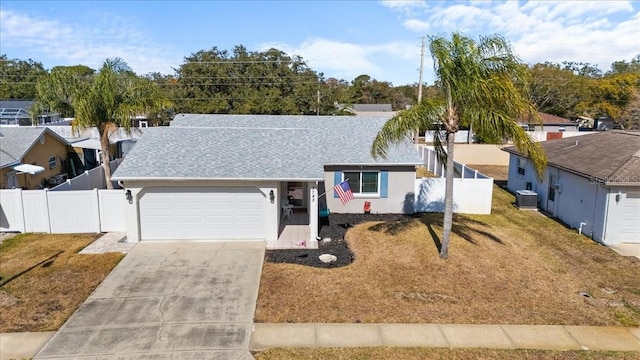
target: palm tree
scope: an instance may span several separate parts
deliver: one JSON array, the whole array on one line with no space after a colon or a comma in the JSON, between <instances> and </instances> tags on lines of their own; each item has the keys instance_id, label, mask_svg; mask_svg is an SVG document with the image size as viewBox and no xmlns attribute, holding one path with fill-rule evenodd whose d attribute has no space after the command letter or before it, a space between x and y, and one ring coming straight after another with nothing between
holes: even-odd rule
<instances>
[{"instance_id":1,"label":"palm tree","mask_svg":"<svg viewBox=\"0 0 640 360\"><path fill-rule=\"evenodd\" d=\"M100 137L102 154L101 154L107 188L112 189L110 166L109 136L119 127L124 128L127 133L131 133L131 120L133 116L158 110L171 106L170 102L162 93L158 86L147 79L137 76L122 59L116 58L106 60L97 74L89 78L82 78L72 71L53 73L38 80L36 105L38 109L69 112L71 106L75 119L72 123L73 131L96 126Z\"/></svg>"},{"instance_id":2,"label":"palm tree","mask_svg":"<svg viewBox=\"0 0 640 360\"><path fill-rule=\"evenodd\" d=\"M520 151L531 159L540 177L546 165L546 157L541 146L537 143L517 124L516 119L523 117L539 118L535 108L529 101L526 90L528 72L526 66L514 55L508 42L500 36L480 37L478 42L455 32L450 40L439 36L430 37L430 50L434 63L436 82L441 92L440 97L428 99L408 110L398 113L386 123L376 136L371 148L371 154L376 158L380 157L384 158L390 145L404 140L417 129L434 131L434 145L441 160L446 162L446 185L443 233L440 251L440 257L444 259L448 258L448 249L453 217L454 142L455 134L461 124L466 124L488 135L513 141ZM445 134L443 142L441 136Z\"/></svg>"}]
</instances>

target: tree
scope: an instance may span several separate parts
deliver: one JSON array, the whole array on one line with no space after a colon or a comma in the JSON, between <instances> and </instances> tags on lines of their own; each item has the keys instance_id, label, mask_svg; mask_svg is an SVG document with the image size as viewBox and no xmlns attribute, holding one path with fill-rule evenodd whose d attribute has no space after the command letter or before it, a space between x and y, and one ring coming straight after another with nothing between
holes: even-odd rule
<instances>
[{"instance_id":1,"label":"tree","mask_svg":"<svg viewBox=\"0 0 640 360\"><path fill-rule=\"evenodd\" d=\"M582 102L589 97L589 88L594 80L581 75L577 75L571 70L563 67L559 64L548 62L533 65L529 68L530 78L530 96L531 100L536 106L539 111L555 115L562 117L569 118L584 114L577 110L578 104Z\"/></svg>"},{"instance_id":2,"label":"tree","mask_svg":"<svg viewBox=\"0 0 640 360\"><path fill-rule=\"evenodd\" d=\"M75 71L60 71L58 75L54 72L38 81L38 92L36 101L41 109L45 108L55 111L63 111L70 103L76 119L72 122L72 128L76 131L83 128L96 127L100 137L102 156L102 160L107 188L112 189L111 181L109 141L109 137L113 131L119 127L123 128L129 133L131 129L131 120L133 116L159 110L171 106L170 101L164 97L159 87L146 78L138 77L122 59L117 58L106 60L96 75L83 80L87 73ZM61 84L65 80L72 83Z\"/></svg>"},{"instance_id":3,"label":"tree","mask_svg":"<svg viewBox=\"0 0 640 360\"><path fill-rule=\"evenodd\" d=\"M621 114L615 121L620 127L626 130L640 130L640 88L637 88L633 93L631 99L623 110Z\"/></svg>"},{"instance_id":4,"label":"tree","mask_svg":"<svg viewBox=\"0 0 640 360\"><path fill-rule=\"evenodd\" d=\"M41 63L30 60L8 59L7 55L0 55L0 99L31 99L35 98L35 87L37 79L41 76L45 75L46 71Z\"/></svg>"},{"instance_id":5,"label":"tree","mask_svg":"<svg viewBox=\"0 0 640 360\"><path fill-rule=\"evenodd\" d=\"M315 71L311 70L299 56L289 56L285 53L273 48L265 51L253 52L240 45L235 47L232 53L214 47L209 50L201 50L185 58L185 62L177 69L177 94L178 112L253 114L315 114L318 109L317 101L319 88L322 78Z\"/></svg>"},{"instance_id":6,"label":"tree","mask_svg":"<svg viewBox=\"0 0 640 360\"><path fill-rule=\"evenodd\" d=\"M73 97L89 84L95 73L95 70L83 65L78 65L74 66L57 66L51 69L50 73L39 78L35 87L37 100L31 108L31 115L34 122L37 122L38 116L46 111L53 110L58 112L65 117L74 117Z\"/></svg>"},{"instance_id":7,"label":"tree","mask_svg":"<svg viewBox=\"0 0 640 360\"><path fill-rule=\"evenodd\" d=\"M455 32L450 40L440 36L430 37L430 50L434 63L435 76L442 94L441 98L433 98L424 100L412 108L398 113L386 123L376 136L371 148L371 154L375 157L385 157L387 150L391 144L406 140L415 129L433 129L433 124L440 124L444 130L446 150L441 139L440 130L433 130L436 150L442 160L446 162L446 188L443 233L439 257L446 260L447 256L453 216L454 138L461 123L467 123L475 129L481 129L487 134L512 140L519 150L532 161L540 177L546 164L546 157L540 144L535 142L515 120L525 116L538 117L536 109L530 102L526 93L528 70L513 53L509 43L500 36L480 37L479 42Z\"/></svg>"}]
</instances>

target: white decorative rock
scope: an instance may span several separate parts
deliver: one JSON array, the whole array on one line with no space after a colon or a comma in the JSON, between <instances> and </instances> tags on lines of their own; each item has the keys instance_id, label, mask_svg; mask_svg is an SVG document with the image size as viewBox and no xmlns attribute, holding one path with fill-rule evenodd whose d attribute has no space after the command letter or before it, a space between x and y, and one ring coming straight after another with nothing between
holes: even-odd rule
<instances>
[{"instance_id":1,"label":"white decorative rock","mask_svg":"<svg viewBox=\"0 0 640 360\"><path fill-rule=\"evenodd\" d=\"M322 241L322 243L329 243L333 240L330 238L324 238L320 241Z\"/></svg>"},{"instance_id":2,"label":"white decorative rock","mask_svg":"<svg viewBox=\"0 0 640 360\"><path fill-rule=\"evenodd\" d=\"M333 255L329 254L323 254L319 256L320 261L321 261L324 263L329 263L337 261L337 257Z\"/></svg>"}]
</instances>

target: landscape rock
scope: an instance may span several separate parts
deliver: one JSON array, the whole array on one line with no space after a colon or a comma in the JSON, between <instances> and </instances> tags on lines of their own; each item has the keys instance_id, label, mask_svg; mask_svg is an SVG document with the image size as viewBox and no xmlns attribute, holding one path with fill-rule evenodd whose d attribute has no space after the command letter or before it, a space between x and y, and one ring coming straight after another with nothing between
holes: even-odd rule
<instances>
[{"instance_id":1,"label":"landscape rock","mask_svg":"<svg viewBox=\"0 0 640 360\"><path fill-rule=\"evenodd\" d=\"M319 256L320 261L321 261L324 263L329 263L337 261L337 257L335 255L327 254L323 254Z\"/></svg>"}]
</instances>

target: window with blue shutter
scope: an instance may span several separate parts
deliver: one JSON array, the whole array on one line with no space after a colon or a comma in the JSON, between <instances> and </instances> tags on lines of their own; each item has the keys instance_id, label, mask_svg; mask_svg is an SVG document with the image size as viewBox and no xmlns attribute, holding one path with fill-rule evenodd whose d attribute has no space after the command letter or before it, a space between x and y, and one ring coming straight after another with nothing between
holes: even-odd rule
<instances>
[{"instance_id":1,"label":"window with blue shutter","mask_svg":"<svg viewBox=\"0 0 640 360\"><path fill-rule=\"evenodd\" d=\"M380 197L383 198L387 198L388 196L388 171L380 171Z\"/></svg>"},{"instance_id":2,"label":"window with blue shutter","mask_svg":"<svg viewBox=\"0 0 640 360\"><path fill-rule=\"evenodd\" d=\"M342 172L338 171L335 171L334 174L334 186L340 184L342 181ZM334 191L334 198L339 198L338 194Z\"/></svg>"}]
</instances>

